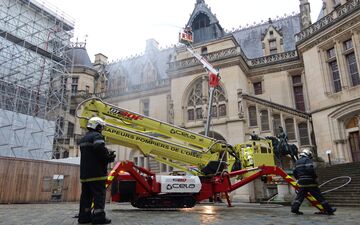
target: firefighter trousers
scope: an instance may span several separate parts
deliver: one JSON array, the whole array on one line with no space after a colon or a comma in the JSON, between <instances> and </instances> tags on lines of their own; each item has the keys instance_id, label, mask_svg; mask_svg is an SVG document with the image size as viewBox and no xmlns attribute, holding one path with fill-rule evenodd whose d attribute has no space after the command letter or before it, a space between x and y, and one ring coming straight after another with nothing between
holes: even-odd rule
<instances>
[{"instance_id":1,"label":"firefighter trousers","mask_svg":"<svg viewBox=\"0 0 360 225\"><path fill-rule=\"evenodd\" d=\"M333 209L330 205L325 199L321 193L320 189L316 186L312 187L300 187L300 188L297 193L296 197L293 203L292 202L291 211L294 212L298 212L301 205L303 201L307 195L307 193L309 193L323 206L327 213L333 213L334 210Z\"/></svg>"},{"instance_id":2,"label":"firefighter trousers","mask_svg":"<svg viewBox=\"0 0 360 225\"><path fill-rule=\"evenodd\" d=\"M80 200L80 211L79 216L86 214L89 214L91 211L91 206L93 201L94 203L94 210L99 211L104 211L105 205L106 191L105 180L100 180L98 181L82 182L82 190Z\"/></svg>"}]
</instances>

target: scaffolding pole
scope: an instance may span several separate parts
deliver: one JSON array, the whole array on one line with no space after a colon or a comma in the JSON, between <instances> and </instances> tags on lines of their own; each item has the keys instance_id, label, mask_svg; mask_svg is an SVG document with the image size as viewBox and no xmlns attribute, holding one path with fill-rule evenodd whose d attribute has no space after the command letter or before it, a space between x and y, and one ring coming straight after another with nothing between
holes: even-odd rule
<instances>
[{"instance_id":1,"label":"scaffolding pole","mask_svg":"<svg viewBox=\"0 0 360 225\"><path fill-rule=\"evenodd\" d=\"M0 120L0 150L11 150L12 154L27 158L33 158L51 151L53 154L47 158L51 158L66 151L62 142L65 131L65 119L68 111L69 99L70 66L72 62L67 53L70 46L70 40L73 36L74 20L48 3L31 0L0 0L0 113L1 117L6 119ZM18 124L26 122L24 131L20 130ZM23 140L18 137L22 134ZM43 152L38 154L33 152Z\"/></svg>"}]
</instances>

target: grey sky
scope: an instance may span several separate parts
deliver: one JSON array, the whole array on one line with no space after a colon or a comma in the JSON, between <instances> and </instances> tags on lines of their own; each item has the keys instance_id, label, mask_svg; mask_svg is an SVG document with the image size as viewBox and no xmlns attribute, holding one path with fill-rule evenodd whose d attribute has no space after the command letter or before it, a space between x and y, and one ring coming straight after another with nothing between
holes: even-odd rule
<instances>
[{"instance_id":1,"label":"grey sky","mask_svg":"<svg viewBox=\"0 0 360 225\"><path fill-rule=\"evenodd\" d=\"M47 2L65 12L66 14L75 19L75 36L80 42L87 38L87 49L90 57L93 61L94 54L101 53L109 57L110 61L137 54L141 54L145 48L145 43L147 39L152 38L159 42L159 47L166 47L177 43L178 33L182 27L186 24L194 8L195 0L133 0L129 1L121 0L44 0ZM262 21L266 21L270 18L275 19L277 16L282 17L289 14L299 12L299 0L271 0L205 0L213 12L217 17L222 27L227 30L234 28L244 27L248 24L260 23ZM322 5L322 0L309 0L311 7L312 22L316 21Z\"/></svg>"}]
</instances>

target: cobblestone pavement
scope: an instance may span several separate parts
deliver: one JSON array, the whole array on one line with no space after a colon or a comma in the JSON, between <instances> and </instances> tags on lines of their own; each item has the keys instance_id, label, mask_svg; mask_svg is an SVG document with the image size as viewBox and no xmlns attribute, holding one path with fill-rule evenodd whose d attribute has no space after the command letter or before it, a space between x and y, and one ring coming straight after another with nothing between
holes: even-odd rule
<instances>
[{"instance_id":1,"label":"cobblestone pavement","mask_svg":"<svg viewBox=\"0 0 360 225\"><path fill-rule=\"evenodd\" d=\"M238 224L245 225L275 225L279 224L300 225L336 224L349 225L353 225L360 224L360 208L339 208L335 216L315 215L316 209L309 207L302 207L301 209L305 214L301 216L290 214L290 206L250 204L239 203L230 208L223 204L200 204L195 207L190 209L174 210L142 210L135 208L128 204L122 204L112 203L106 205L107 214L112 220L112 224L121 225L215 225L234 225ZM77 213L78 203L57 203L55 204L18 204L0 205L0 225L68 225L77 224L77 219L72 217Z\"/></svg>"}]
</instances>

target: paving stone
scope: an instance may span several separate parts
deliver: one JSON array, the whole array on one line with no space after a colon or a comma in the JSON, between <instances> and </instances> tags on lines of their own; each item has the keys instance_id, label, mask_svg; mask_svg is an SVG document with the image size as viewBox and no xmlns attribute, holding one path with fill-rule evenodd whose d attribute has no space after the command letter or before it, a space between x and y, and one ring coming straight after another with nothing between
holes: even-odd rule
<instances>
[{"instance_id":1,"label":"paving stone","mask_svg":"<svg viewBox=\"0 0 360 225\"><path fill-rule=\"evenodd\" d=\"M275 225L279 224L298 225L309 225L332 224L353 225L360 224L358 221L360 217L360 208L350 208L340 207L334 216L320 215L315 215L316 209L311 207L303 206L301 208L305 215L300 216L291 214L289 206L258 204L234 203L234 206L229 208L224 204L219 203L213 204L199 204L195 207L190 209L172 210L145 210L134 208L129 204L107 203L106 208L107 216L112 219L112 224L121 225L226 225ZM52 204L18 204L0 205L0 225L72 225L77 224L77 219L72 217L77 214L78 208L78 203L54 203Z\"/></svg>"}]
</instances>

